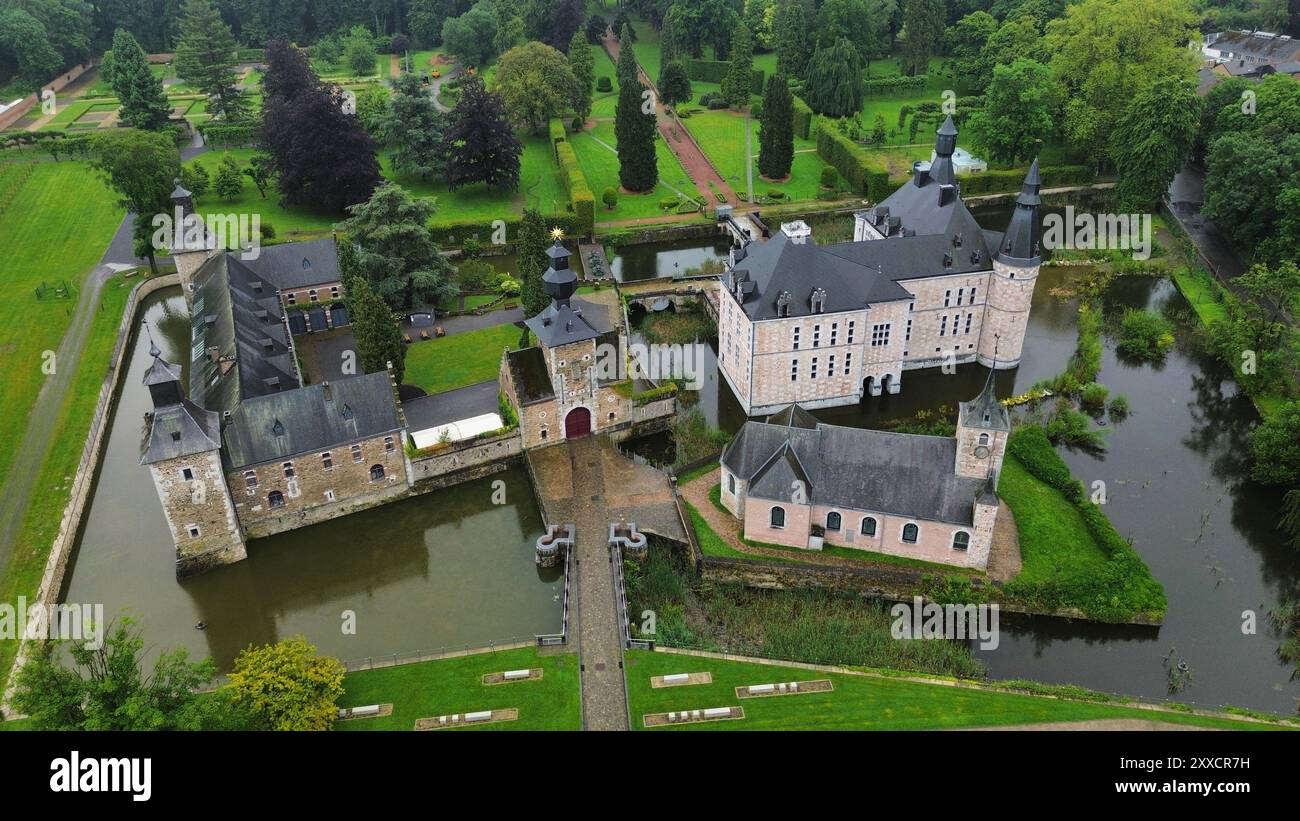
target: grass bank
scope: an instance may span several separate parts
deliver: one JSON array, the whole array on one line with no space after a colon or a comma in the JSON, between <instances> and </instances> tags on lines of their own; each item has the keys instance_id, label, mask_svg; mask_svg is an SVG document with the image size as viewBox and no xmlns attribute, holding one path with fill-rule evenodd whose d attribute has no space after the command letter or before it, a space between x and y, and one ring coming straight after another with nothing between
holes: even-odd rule
<instances>
[{"instance_id":1,"label":"grass bank","mask_svg":"<svg viewBox=\"0 0 1300 821\"><path fill-rule=\"evenodd\" d=\"M349 673L344 680L345 695L338 701L341 708L377 704L393 704L392 715L336 722L335 729L346 731L383 730L412 730L417 719L464 712L516 708L520 712L517 720L474 727L478 730L581 730L581 709L578 655L569 653L541 655L531 647ZM543 671L543 678L495 685L483 685L482 675L539 666Z\"/></svg>"},{"instance_id":2,"label":"grass bank","mask_svg":"<svg viewBox=\"0 0 1300 821\"><path fill-rule=\"evenodd\" d=\"M430 394L448 391L496 378L504 348L518 348L521 331L512 324L508 323L413 343L407 349L404 382L421 388Z\"/></svg>"},{"instance_id":3,"label":"grass bank","mask_svg":"<svg viewBox=\"0 0 1300 821\"><path fill-rule=\"evenodd\" d=\"M1090 701L1025 694L982 687L957 687L942 683L924 683L883 675L857 675L647 651L633 650L626 653L627 688L633 729L644 729L643 715L651 713L736 705L745 708L744 720L709 722L670 728L699 730L920 730L1114 719L1163 722L1171 724L1235 730L1270 729L1270 725L1171 711L1158 711ZM833 691L759 698L737 699L736 686L830 678ZM651 676L707 671L713 676L710 684L655 689L650 686Z\"/></svg>"}]
</instances>

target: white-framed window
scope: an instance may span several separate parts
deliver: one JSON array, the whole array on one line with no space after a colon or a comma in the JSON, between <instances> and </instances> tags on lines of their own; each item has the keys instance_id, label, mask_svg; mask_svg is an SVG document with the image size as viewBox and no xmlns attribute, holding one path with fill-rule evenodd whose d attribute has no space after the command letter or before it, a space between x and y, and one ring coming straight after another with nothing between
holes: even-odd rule
<instances>
[{"instance_id":1,"label":"white-framed window","mask_svg":"<svg viewBox=\"0 0 1300 821\"><path fill-rule=\"evenodd\" d=\"M867 516L862 519L860 527L861 536L874 537L877 532L877 520L873 517Z\"/></svg>"},{"instance_id":2,"label":"white-framed window","mask_svg":"<svg viewBox=\"0 0 1300 821\"><path fill-rule=\"evenodd\" d=\"M973 320L973 313L968 313L966 319L964 333L968 334L971 332Z\"/></svg>"},{"instance_id":3,"label":"white-framed window","mask_svg":"<svg viewBox=\"0 0 1300 821\"><path fill-rule=\"evenodd\" d=\"M942 337L946 335L948 316L944 314L941 318L941 323L940 336Z\"/></svg>"},{"instance_id":4,"label":"white-framed window","mask_svg":"<svg viewBox=\"0 0 1300 821\"><path fill-rule=\"evenodd\" d=\"M392 453L395 449L395 445L393 437L387 435L384 440L385 449L386 453Z\"/></svg>"},{"instance_id":5,"label":"white-framed window","mask_svg":"<svg viewBox=\"0 0 1300 821\"><path fill-rule=\"evenodd\" d=\"M293 462L290 461L282 463L283 476L287 479L293 478L296 474Z\"/></svg>"},{"instance_id":6,"label":"white-framed window","mask_svg":"<svg viewBox=\"0 0 1300 821\"><path fill-rule=\"evenodd\" d=\"M186 528L189 538L199 538L201 534L200 527L196 524L188 524Z\"/></svg>"},{"instance_id":7,"label":"white-framed window","mask_svg":"<svg viewBox=\"0 0 1300 821\"><path fill-rule=\"evenodd\" d=\"M798 378L798 365L799 363L797 359L792 359L791 364L791 381L796 382Z\"/></svg>"},{"instance_id":8,"label":"white-framed window","mask_svg":"<svg viewBox=\"0 0 1300 821\"><path fill-rule=\"evenodd\" d=\"M833 376L835 372L835 354L828 355L827 370L827 376Z\"/></svg>"},{"instance_id":9,"label":"white-framed window","mask_svg":"<svg viewBox=\"0 0 1300 821\"><path fill-rule=\"evenodd\" d=\"M734 495L736 492L736 485L735 476L731 474L728 474L728 492Z\"/></svg>"},{"instance_id":10,"label":"white-framed window","mask_svg":"<svg viewBox=\"0 0 1300 821\"><path fill-rule=\"evenodd\" d=\"M797 326L793 328L793 350L799 350L800 340L801 328Z\"/></svg>"},{"instance_id":11,"label":"white-framed window","mask_svg":"<svg viewBox=\"0 0 1300 821\"><path fill-rule=\"evenodd\" d=\"M351 452L353 463L359 463L363 461L363 455L361 445L351 445Z\"/></svg>"},{"instance_id":12,"label":"white-framed window","mask_svg":"<svg viewBox=\"0 0 1300 821\"><path fill-rule=\"evenodd\" d=\"M296 296L294 292L290 292L286 294L286 303L291 306L296 304Z\"/></svg>"},{"instance_id":13,"label":"white-framed window","mask_svg":"<svg viewBox=\"0 0 1300 821\"><path fill-rule=\"evenodd\" d=\"M339 286L331 286L330 290L332 299L337 299L340 294L339 290Z\"/></svg>"},{"instance_id":14,"label":"white-framed window","mask_svg":"<svg viewBox=\"0 0 1300 821\"><path fill-rule=\"evenodd\" d=\"M245 482L247 488L256 488L258 484L258 477L256 472L252 470L248 470L243 474Z\"/></svg>"},{"instance_id":15,"label":"white-framed window","mask_svg":"<svg viewBox=\"0 0 1300 821\"><path fill-rule=\"evenodd\" d=\"M183 467L180 472L181 472L181 476L184 481L188 482L194 480L194 473L192 468L188 467Z\"/></svg>"},{"instance_id":16,"label":"white-framed window","mask_svg":"<svg viewBox=\"0 0 1300 821\"><path fill-rule=\"evenodd\" d=\"M830 344L833 346L837 344L838 330L838 323L832 323L831 327L830 336Z\"/></svg>"},{"instance_id":17,"label":"white-framed window","mask_svg":"<svg viewBox=\"0 0 1300 821\"><path fill-rule=\"evenodd\" d=\"M324 497L327 502L334 502L336 499L336 495L334 489L328 489L324 491Z\"/></svg>"},{"instance_id":18,"label":"white-framed window","mask_svg":"<svg viewBox=\"0 0 1300 821\"><path fill-rule=\"evenodd\" d=\"M283 493L278 490L273 490L268 495L268 504L270 508L277 508L285 506L285 498Z\"/></svg>"},{"instance_id":19,"label":"white-framed window","mask_svg":"<svg viewBox=\"0 0 1300 821\"><path fill-rule=\"evenodd\" d=\"M821 325L814 325L813 330L813 340L812 344L814 348L819 347L820 339Z\"/></svg>"},{"instance_id":20,"label":"white-framed window","mask_svg":"<svg viewBox=\"0 0 1300 821\"><path fill-rule=\"evenodd\" d=\"M785 512L784 508L777 506L771 507L769 520L771 528L780 529L785 527Z\"/></svg>"},{"instance_id":21,"label":"white-framed window","mask_svg":"<svg viewBox=\"0 0 1300 821\"><path fill-rule=\"evenodd\" d=\"M913 522L909 522L904 524L901 530L901 541L908 544L915 544L919 539L919 528L917 524Z\"/></svg>"},{"instance_id":22,"label":"white-framed window","mask_svg":"<svg viewBox=\"0 0 1300 821\"><path fill-rule=\"evenodd\" d=\"M952 292L950 289L945 291L943 307L949 307L951 299Z\"/></svg>"},{"instance_id":23,"label":"white-framed window","mask_svg":"<svg viewBox=\"0 0 1300 821\"><path fill-rule=\"evenodd\" d=\"M853 344L855 335L855 320L849 320L847 326L847 344Z\"/></svg>"},{"instance_id":24,"label":"white-framed window","mask_svg":"<svg viewBox=\"0 0 1300 821\"><path fill-rule=\"evenodd\" d=\"M325 452L321 454L322 466L325 471L329 471L333 469L333 461L331 452Z\"/></svg>"},{"instance_id":25,"label":"white-framed window","mask_svg":"<svg viewBox=\"0 0 1300 821\"><path fill-rule=\"evenodd\" d=\"M957 306L961 306L962 304L964 289L959 288L957 291L956 304Z\"/></svg>"},{"instance_id":26,"label":"white-framed window","mask_svg":"<svg viewBox=\"0 0 1300 821\"><path fill-rule=\"evenodd\" d=\"M810 371L810 378L816 379L818 375L818 357L813 357L811 362Z\"/></svg>"},{"instance_id":27,"label":"white-framed window","mask_svg":"<svg viewBox=\"0 0 1300 821\"><path fill-rule=\"evenodd\" d=\"M953 533L952 550L965 551L968 549L970 540L970 533L963 531L957 531Z\"/></svg>"},{"instance_id":28,"label":"white-framed window","mask_svg":"<svg viewBox=\"0 0 1300 821\"><path fill-rule=\"evenodd\" d=\"M314 303L318 301L318 291L312 288L309 292L309 300Z\"/></svg>"},{"instance_id":29,"label":"white-framed window","mask_svg":"<svg viewBox=\"0 0 1300 821\"><path fill-rule=\"evenodd\" d=\"M989 435L986 433L982 433L979 438L978 443L979 445L986 446L989 444Z\"/></svg>"},{"instance_id":30,"label":"white-framed window","mask_svg":"<svg viewBox=\"0 0 1300 821\"><path fill-rule=\"evenodd\" d=\"M976 286L972 286L969 290L969 303L973 305L976 300Z\"/></svg>"},{"instance_id":31,"label":"white-framed window","mask_svg":"<svg viewBox=\"0 0 1300 821\"><path fill-rule=\"evenodd\" d=\"M913 321L910 317L906 322L905 337L905 342L910 341Z\"/></svg>"}]
</instances>

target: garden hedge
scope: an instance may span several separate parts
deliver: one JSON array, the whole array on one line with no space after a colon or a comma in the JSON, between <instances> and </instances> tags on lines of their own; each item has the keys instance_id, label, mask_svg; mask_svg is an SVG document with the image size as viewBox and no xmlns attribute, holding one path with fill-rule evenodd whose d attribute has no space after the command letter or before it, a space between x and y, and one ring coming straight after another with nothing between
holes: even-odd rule
<instances>
[{"instance_id":1,"label":"garden hedge","mask_svg":"<svg viewBox=\"0 0 1300 821\"><path fill-rule=\"evenodd\" d=\"M473 237L486 246L491 244L497 220L466 220L433 225L430 230L435 242L443 246L460 247L466 239ZM574 215L569 213L543 215L546 225L561 228L568 235L575 235L577 221ZM505 235L509 244L515 242L518 236L521 218L518 214L498 220L505 226Z\"/></svg>"},{"instance_id":2,"label":"garden hedge","mask_svg":"<svg viewBox=\"0 0 1300 821\"><path fill-rule=\"evenodd\" d=\"M253 124L239 124L205 123L197 128L203 136L206 144L217 147L242 147L252 145L256 140L256 132L257 126Z\"/></svg>"},{"instance_id":3,"label":"garden hedge","mask_svg":"<svg viewBox=\"0 0 1300 821\"><path fill-rule=\"evenodd\" d=\"M975 194L1017 191L1023 182L1026 171L1019 169L995 170L959 175L958 179L963 197ZM1085 165L1041 166L1040 171L1041 184L1043 188L1089 184L1095 181L1096 175L1090 167Z\"/></svg>"},{"instance_id":4,"label":"garden hedge","mask_svg":"<svg viewBox=\"0 0 1300 821\"><path fill-rule=\"evenodd\" d=\"M877 201L881 200L898 186L891 183L889 177L889 168L883 159L870 153L833 128L819 128L816 133L817 154L829 165L835 168L855 192Z\"/></svg>"},{"instance_id":5,"label":"garden hedge","mask_svg":"<svg viewBox=\"0 0 1300 821\"><path fill-rule=\"evenodd\" d=\"M928 81L928 75L907 76L901 75L869 79L864 82L864 88L867 94L883 94L902 91L919 91L924 89Z\"/></svg>"},{"instance_id":6,"label":"garden hedge","mask_svg":"<svg viewBox=\"0 0 1300 821\"><path fill-rule=\"evenodd\" d=\"M567 133L563 121L559 118L551 118L549 122L549 132L552 149L553 157L558 163L559 159L557 152L558 144L567 140Z\"/></svg>"},{"instance_id":7,"label":"garden hedge","mask_svg":"<svg viewBox=\"0 0 1300 821\"><path fill-rule=\"evenodd\" d=\"M801 139L810 139L812 131L814 113L808 105L798 96L793 96L793 123L794 135Z\"/></svg>"},{"instance_id":8,"label":"garden hedge","mask_svg":"<svg viewBox=\"0 0 1300 821\"><path fill-rule=\"evenodd\" d=\"M569 195L572 209L575 216L574 230L580 237L592 234L594 227L595 199L571 144L566 141L555 144L556 154L560 166L562 180Z\"/></svg>"},{"instance_id":9,"label":"garden hedge","mask_svg":"<svg viewBox=\"0 0 1300 821\"><path fill-rule=\"evenodd\" d=\"M729 61L724 61L693 59L688 58L685 62L685 69L689 80L721 84L731 65ZM762 95L764 90L765 72L760 69L754 69L751 85L751 93Z\"/></svg>"}]
</instances>

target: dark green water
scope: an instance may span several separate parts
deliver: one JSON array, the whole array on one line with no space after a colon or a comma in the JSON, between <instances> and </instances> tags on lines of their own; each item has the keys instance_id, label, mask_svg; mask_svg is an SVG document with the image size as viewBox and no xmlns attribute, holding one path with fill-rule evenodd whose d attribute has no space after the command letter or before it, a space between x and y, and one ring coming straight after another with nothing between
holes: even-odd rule
<instances>
[{"instance_id":1,"label":"dark green water","mask_svg":"<svg viewBox=\"0 0 1300 821\"><path fill-rule=\"evenodd\" d=\"M130 613L139 623L147 642L155 648L186 647L195 657L211 655L224 670L242 647L304 633L322 651L347 660L523 638L560 630L562 578L556 570L538 571L531 544L543 527L525 472L521 469L248 544L248 560L179 582L174 576L174 551L148 470L138 464L142 418L149 401L140 379L148 363L148 341L139 336L130 350L130 368L114 417L103 466L65 587L65 601L104 603L106 614ZM170 361L187 360L189 325L180 291L168 290L150 299L141 313ZM506 505L492 504L492 481L504 481ZM344 611L355 613L356 635L343 634Z\"/></svg>"}]
</instances>

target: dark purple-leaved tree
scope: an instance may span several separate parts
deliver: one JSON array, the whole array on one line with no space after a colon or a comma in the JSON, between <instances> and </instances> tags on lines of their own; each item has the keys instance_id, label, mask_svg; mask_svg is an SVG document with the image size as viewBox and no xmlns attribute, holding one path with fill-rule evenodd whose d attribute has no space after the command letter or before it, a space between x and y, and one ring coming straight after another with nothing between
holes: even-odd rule
<instances>
[{"instance_id":1,"label":"dark purple-leaved tree","mask_svg":"<svg viewBox=\"0 0 1300 821\"><path fill-rule=\"evenodd\" d=\"M355 115L355 100L336 86L322 83L308 64L305 55L293 45L275 41L268 46L269 69L263 82L265 94L260 135L261 143L271 162L284 203L305 205L340 214L348 206L366 201L381 181L380 167L376 158L374 142Z\"/></svg>"},{"instance_id":2,"label":"dark purple-leaved tree","mask_svg":"<svg viewBox=\"0 0 1300 821\"><path fill-rule=\"evenodd\" d=\"M507 116L501 94L486 91L481 78L475 76L466 79L458 103L449 115L451 122L444 135L444 148L447 158L445 174L450 190L480 182L504 190L518 190L522 147Z\"/></svg>"}]
</instances>

